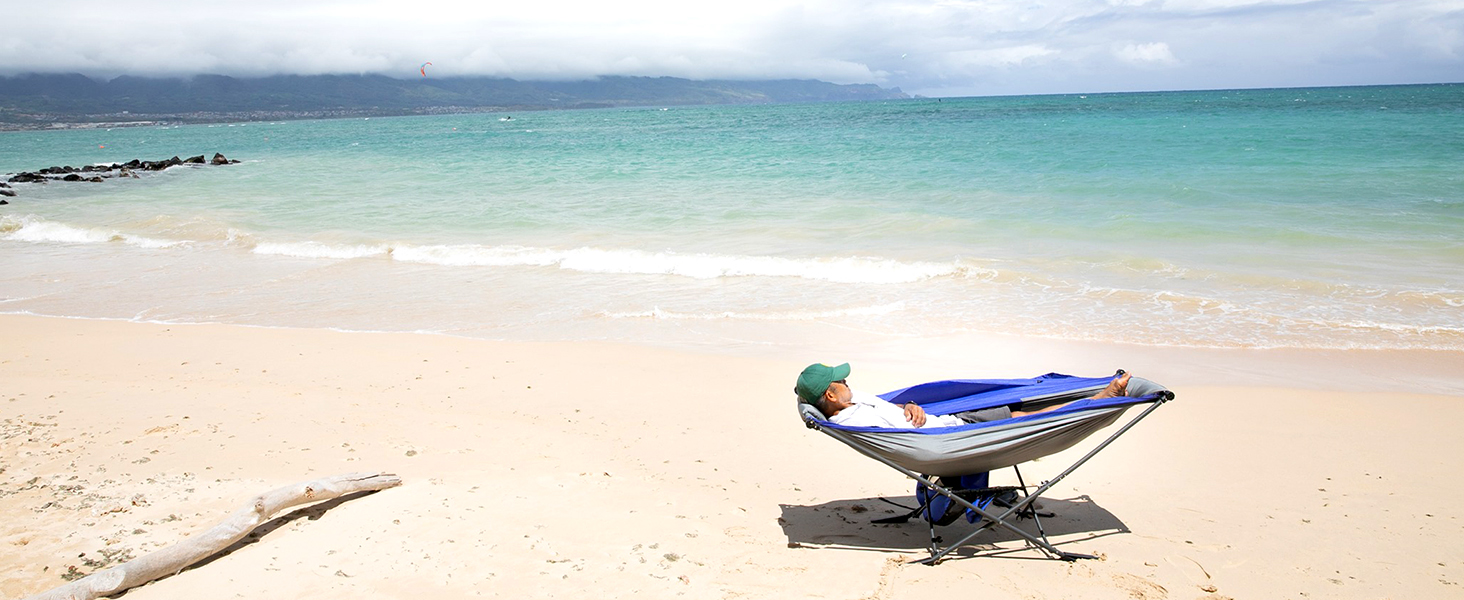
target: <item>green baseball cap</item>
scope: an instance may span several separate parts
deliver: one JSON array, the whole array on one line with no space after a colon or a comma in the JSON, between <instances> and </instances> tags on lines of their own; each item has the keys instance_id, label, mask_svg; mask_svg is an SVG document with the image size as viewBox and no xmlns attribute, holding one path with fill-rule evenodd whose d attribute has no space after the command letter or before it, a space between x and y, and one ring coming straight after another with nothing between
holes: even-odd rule
<instances>
[{"instance_id":1,"label":"green baseball cap","mask_svg":"<svg viewBox=\"0 0 1464 600\"><path fill-rule=\"evenodd\" d=\"M834 381L846 379L852 370L848 362L837 366L830 366L826 364L817 363L808 366L800 374L794 389L799 398L805 402L816 405L825 392Z\"/></svg>"}]
</instances>

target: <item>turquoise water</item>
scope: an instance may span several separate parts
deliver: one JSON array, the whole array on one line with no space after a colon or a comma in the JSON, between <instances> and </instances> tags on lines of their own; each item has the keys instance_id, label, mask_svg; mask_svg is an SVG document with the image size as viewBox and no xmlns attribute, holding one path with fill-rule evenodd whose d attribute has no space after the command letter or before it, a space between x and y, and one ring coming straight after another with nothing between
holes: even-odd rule
<instances>
[{"instance_id":1,"label":"turquoise water","mask_svg":"<svg viewBox=\"0 0 1464 600\"><path fill-rule=\"evenodd\" d=\"M224 167L178 168L133 179L17 186L18 196L0 210L0 311L104 318L438 332L506 339L649 339L716 344L704 335L767 344L824 325L887 337L983 332L1203 347L1464 349L1464 85L1439 85L926 100L868 103L575 111L0 133L0 172L220 152L243 163Z\"/></svg>"}]
</instances>

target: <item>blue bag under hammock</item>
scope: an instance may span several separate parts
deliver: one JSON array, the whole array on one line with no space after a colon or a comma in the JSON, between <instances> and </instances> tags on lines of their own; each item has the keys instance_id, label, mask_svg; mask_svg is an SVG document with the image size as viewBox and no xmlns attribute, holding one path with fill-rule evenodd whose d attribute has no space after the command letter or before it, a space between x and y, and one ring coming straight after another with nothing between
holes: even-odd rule
<instances>
[{"instance_id":1,"label":"blue bag under hammock","mask_svg":"<svg viewBox=\"0 0 1464 600\"><path fill-rule=\"evenodd\" d=\"M922 482L917 482L915 496L921 507L920 516L935 525L949 525L963 515L969 523L974 523L980 518L975 512L952 501L949 497L935 492ZM994 493L989 491L989 472L980 474L941 478L940 483L958 495L983 509L988 508L995 497Z\"/></svg>"}]
</instances>

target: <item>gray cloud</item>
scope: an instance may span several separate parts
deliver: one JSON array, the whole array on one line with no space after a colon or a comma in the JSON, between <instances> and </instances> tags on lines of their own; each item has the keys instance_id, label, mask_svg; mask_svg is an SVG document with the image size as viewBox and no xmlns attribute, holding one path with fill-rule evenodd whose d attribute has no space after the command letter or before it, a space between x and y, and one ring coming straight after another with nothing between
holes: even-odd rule
<instances>
[{"instance_id":1,"label":"gray cloud","mask_svg":"<svg viewBox=\"0 0 1464 600\"><path fill-rule=\"evenodd\" d=\"M378 73L409 78L427 60L431 76L485 75L530 79L574 79L603 75L637 75L740 79L813 78L845 83L875 83L929 96L1454 81L1464 80L1464 0L1076 0L814 1L793 5L767 0L699 4L663 0L620 3L548 2L490 7L451 0L376 3L263 0L244 6L135 0L124 10L80 0L55 0L7 9L11 21L0 38L0 73L77 72L104 77L125 74L171 76L207 73L252 76L280 73Z\"/></svg>"}]
</instances>

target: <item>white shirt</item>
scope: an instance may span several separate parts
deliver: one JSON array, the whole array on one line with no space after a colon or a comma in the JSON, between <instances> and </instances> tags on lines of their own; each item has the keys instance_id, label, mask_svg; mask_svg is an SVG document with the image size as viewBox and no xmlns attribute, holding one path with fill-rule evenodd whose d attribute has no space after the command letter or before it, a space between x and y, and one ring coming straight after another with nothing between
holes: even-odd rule
<instances>
[{"instance_id":1,"label":"white shirt","mask_svg":"<svg viewBox=\"0 0 1464 600\"><path fill-rule=\"evenodd\" d=\"M893 404L872 394L852 390L851 405L828 419L833 423L849 426L896 428L907 429L916 427L905 418L903 406ZM966 422L952 415L928 415L923 428L959 426Z\"/></svg>"}]
</instances>

